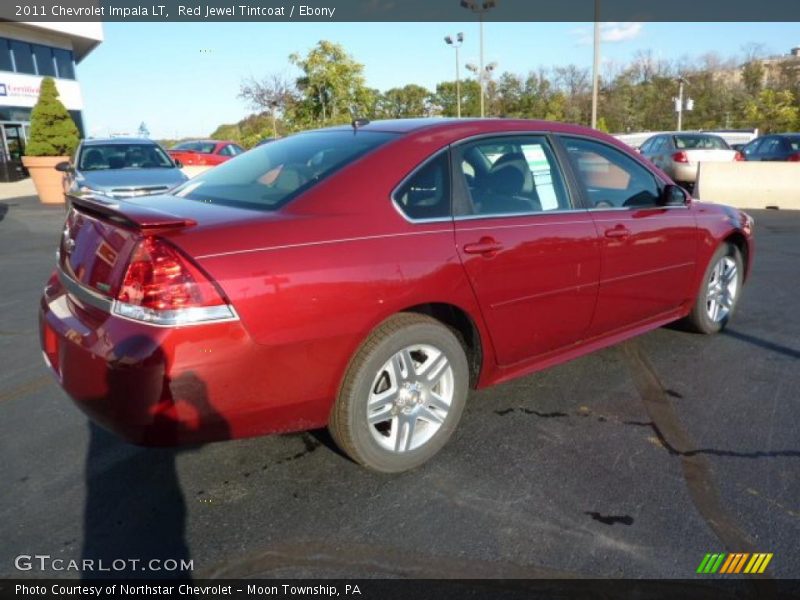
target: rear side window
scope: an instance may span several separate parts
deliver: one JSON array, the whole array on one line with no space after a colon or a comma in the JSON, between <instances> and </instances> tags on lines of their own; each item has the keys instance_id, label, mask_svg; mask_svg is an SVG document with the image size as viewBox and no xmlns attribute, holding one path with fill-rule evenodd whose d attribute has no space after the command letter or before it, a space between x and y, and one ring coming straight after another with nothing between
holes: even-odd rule
<instances>
[{"instance_id":1,"label":"rear side window","mask_svg":"<svg viewBox=\"0 0 800 600\"><path fill-rule=\"evenodd\" d=\"M419 220L439 218L446 218L450 216L450 188L449 155L446 151L439 154L414 172L396 191L394 195L395 203L408 218L414 220Z\"/></svg>"},{"instance_id":2,"label":"rear side window","mask_svg":"<svg viewBox=\"0 0 800 600\"><path fill-rule=\"evenodd\" d=\"M207 203L269 211L277 209L330 175L369 152L398 136L394 133L346 130L306 132L257 147L197 176L175 190L174 195Z\"/></svg>"},{"instance_id":3,"label":"rear side window","mask_svg":"<svg viewBox=\"0 0 800 600\"><path fill-rule=\"evenodd\" d=\"M657 206L660 195L660 189L656 178L643 166L621 151L605 144L581 138L564 138L563 142L572 163L574 169L585 189L591 208L600 209Z\"/></svg>"},{"instance_id":4,"label":"rear side window","mask_svg":"<svg viewBox=\"0 0 800 600\"><path fill-rule=\"evenodd\" d=\"M493 140L484 140L458 147L461 172L455 175L463 178L463 188L467 190L468 197L464 212L471 215L495 216L532 214L570 208L568 196L555 159L546 139L540 136L517 136Z\"/></svg>"}]
</instances>

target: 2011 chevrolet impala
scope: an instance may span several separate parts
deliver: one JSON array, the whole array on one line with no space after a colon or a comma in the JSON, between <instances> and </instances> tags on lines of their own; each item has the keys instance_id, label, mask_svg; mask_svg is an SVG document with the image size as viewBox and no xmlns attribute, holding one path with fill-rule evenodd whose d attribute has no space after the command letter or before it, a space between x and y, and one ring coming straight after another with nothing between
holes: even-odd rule
<instances>
[{"instance_id":1,"label":"2011 chevrolet impala","mask_svg":"<svg viewBox=\"0 0 800 600\"><path fill-rule=\"evenodd\" d=\"M735 309L753 257L752 218L737 209L695 201L652 164L612 137L581 127L541 121L426 119L370 122L303 133L256 148L176 188L169 195L120 200L82 195L72 197L55 268L39 306L44 358L74 402L96 421L129 440L142 444L167 445L328 427L339 446L358 463L383 472L397 472L420 465L443 447L458 423L470 388L484 387L542 369L681 319L696 332L714 333L726 326Z\"/></svg>"}]
</instances>

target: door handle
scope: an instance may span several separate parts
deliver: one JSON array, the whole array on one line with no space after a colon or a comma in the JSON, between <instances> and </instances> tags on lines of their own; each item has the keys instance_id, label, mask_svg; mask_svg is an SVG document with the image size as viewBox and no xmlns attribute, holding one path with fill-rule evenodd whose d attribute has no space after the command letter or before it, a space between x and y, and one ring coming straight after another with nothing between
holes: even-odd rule
<instances>
[{"instance_id":1,"label":"door handle","mask_svg":"<svg viewBox=\"0 0 800 600\"><path fill-rule=\"evenodd\" d=\"M607 229L605 232L605 237L613 239L623 239L629 237L631 234L630 230L624 226L620 224L615 226L614 228Z\"/></svg>"},{"instance_id":2,"label":"door handle","mask_svg":"<svg viewBox=\"0 0 800 600\"><path fill-rule=\"evenodd\" d=\"M482 237L478 242L466 244L463 247L463 252L467 254L479 254L487 256L491 256L495 254L503 248L502 244L493 238L488 236L486 237Z\"/></svg>"}]
</instances>

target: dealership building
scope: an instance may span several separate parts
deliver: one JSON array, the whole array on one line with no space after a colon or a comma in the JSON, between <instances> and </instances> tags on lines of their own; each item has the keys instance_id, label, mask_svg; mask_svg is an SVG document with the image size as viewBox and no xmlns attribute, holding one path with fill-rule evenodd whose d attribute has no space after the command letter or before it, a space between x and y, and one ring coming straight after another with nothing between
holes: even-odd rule
<instances>
[{"instance_id":1,"label":"dealership building","mask_svg":"<svg viewBox=\"0 0 800 600\"><path fill-rule=\"evenodd\" d=\"M80 131L84 134L82 97L75 66L103 41L102 23L98 22L56 23L0 22L0 164L0 172L10 173L9 167L18 165L28 139L31 109L37 101L42 78L49 75L55 79L60 99L69 111Z\"/></svg>"}]
</instances>

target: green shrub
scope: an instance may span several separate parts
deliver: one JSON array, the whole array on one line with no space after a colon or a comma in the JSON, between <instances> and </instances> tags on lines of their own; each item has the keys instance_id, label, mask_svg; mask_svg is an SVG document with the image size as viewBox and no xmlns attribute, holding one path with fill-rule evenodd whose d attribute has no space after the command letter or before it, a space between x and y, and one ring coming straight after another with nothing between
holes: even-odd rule
<instances>
[{"instance_id":1,"label":"green shrub","mask_svg":"<svg viewBox=\"0 0 800 600\"><path fill-rule=\"evenodd\" d=\"M58 98L58 92L54 81L51 77L47 77L42 80L38 101L32 110L31 117L30 137L26 149L26 155L33 156L68 156L73 154L79 142L79 131L64 105Z\"/></svg>"}]
</instances>

